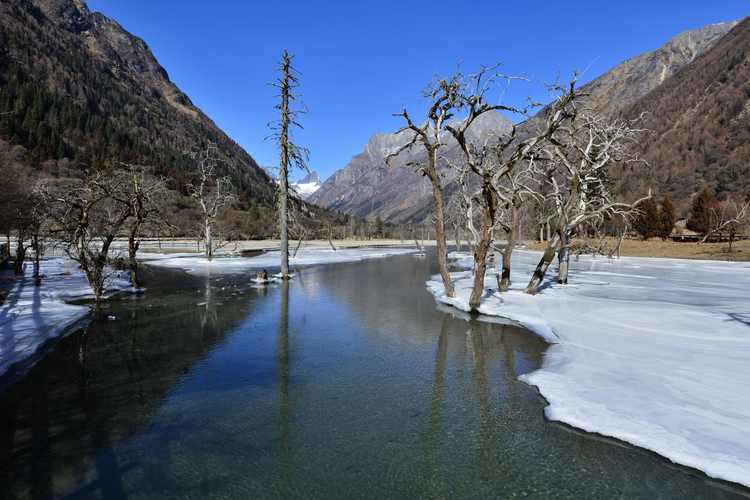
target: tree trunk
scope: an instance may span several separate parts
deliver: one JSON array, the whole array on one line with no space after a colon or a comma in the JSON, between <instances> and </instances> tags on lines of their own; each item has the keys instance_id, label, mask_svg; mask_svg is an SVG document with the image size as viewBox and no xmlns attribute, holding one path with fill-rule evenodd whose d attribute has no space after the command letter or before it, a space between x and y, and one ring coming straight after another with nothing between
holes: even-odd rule
<instances>
[{"instance_id":1,"label":"tree trunk","mask_svg":"<svg viewBox=\"0 0 750 500\"><path fill-rule=\"evenodd\" d=\"M444 200L443 191L437 172L437 150L432 150L430 157L429 177L432 183L433 189L433 195L435 203L435 220L436 242L439 272L440 272L444 286L446 296L451 297L455 296L454 286L448 270L447 246L445 230Z\"/></svg>"},{"instance_id":2,"label":"tree trunk","mask_svg":"<svg viewBox=\"0 0 750 500\"><path fill-rule=\"evenodd\" d=\"M334 245L332 239L332 228L330 224L328 226L328 241L333 251L337 251L337 249Z\"/></svg>"},{"instance_id":3,"label":"tree trunk","mask_svg":"<svg viewBox=\"0 0 750 500\"><path fill-rule=\"evenodd\" d=\"M556 234L552 238L548 240L547 246L544 253L533 274L531 279L526 288L526 293L534 295L537 292L555 255L558 245L560 235Z\"/></svg>"},{"instance_id":4,"label":"tree trunk","mask_svg":"<svg viewBox=\"0 0 750 500\"><path fill-rule=\"evenodd\" d=\"M610 252L609 257L612 258L614 254L618 260L620 257L621 246L624 239L626 233L626 229L623 229L620 233L620 235L616 247Z\"/></svg>"},{"instance_id":5,"label":"tree trunk","mask_svg":"<svg viewBox=\"0 0 750 500\"><path fill-rule=\"evenodd\" d=\"M520 212L518 206L512 205L511 224L510 230L507 234L507 245L503 253L501 277L499 283L499 289L504 292L509 289L511 272L511 261L512 253L518 237L518 221Z\"/></svg>"},{"instance_id":6,"label":"tree trunk","mask_svg":"<svg viewBox=\"0 0 750 500\"><path fill-rule=\"evenodd\" d=\"M205 255L208 260L212 260L213 256L213 246L212 237L211 222L207 217L204 222L205 222L205 226L204 230L205 236Z\"/></svg>"},{"instance_id":7,"label":"tree trunk","mask_svg":"<svg viewBox=\"0 0 750 500\"><path fill-rule=\"evenodd\" d=\"M140 283L138 277L138 265L136 257L139 246L139 242L135 236L135 231L131 231L128 240L128 249L129 265L131 285L135 288L140 288Z\"/></svg>"},{"instance_id":8,"label":"tree trunk","mask_svg":"<svg viewBox=\"0 0 750 500\"><path fill-rule=\"evenodd\" d=\"M567 284L568 280L568 274L570 258L569 238L567 235L563 235L558 253L558 260L559 264L558 275L558 284Z\"/></svg>"},{"instance_id":9,"label":"tree trunk","mask_svg":"<svg viewBox=\"0 0 750 500\"><path fill-rule=\"evenodd\" d=\"M32 236L32 246L34 250L34 269L33 274L35 285L37 286L41 285L41 281L40 262L42 254L42 246L39 235L37 230Z\"/></svg>"},{"instance_id":10,"label":"tree trunk","mask_svg":"<svg viewBox=\"0 0 750 500\"><path fill-rule=\"evenodd\" d=\"M491 243L491 223L489 226L484 220L480 232L480 240L474 251L474 279L471 296L470 295L469 305L472 312L476 311L480 304L481 298L484 292L484 281L486 270L486 259Z\"/></svg>"},{"instance_id":11,"label":"tree trunk","mask_svg":"<svg viewBox=\"0 0 750 500\"><path fill-rule=\"evenodd\" d=\"M288 173L290 153L289 134L290 117L289 110L290 91L291 61L285 50L282 65L282 77L283 83L281 89L281 122L279 143L280 147L280 157L279 180L280 197L279 218L280 230L281 274L283 279L287 279L289 272L288 223Z\"/></svg>"},{"instance_id":12,"label":"tree trunk","mask_svg":"<svg viewBox=\"0 0 750 500\"><path fill-rule=\"evenodd\" d=\"M15 260L14 267L14 271L16 275L23 275L23 265L25 260L26 252L26 248L24 245L24 236L23 232L19 230L17 237L17 243Z\"/></svg>"},{"instance_id":13,"label":"tree trunk","mask_svg":"<svg viewBox=\"0 0 750 500\"><path fill-rule=\"evenodd\" d=\"M292 257L295 258L300 248L304 238L304 234L301 234L298 240L298 242L295 248Z\"/></svg>"},{"instance_id":14,"label":"tree trunk","mask_svg":"<svg viewBox=\"0 0 750 500\"><path fill-rule=\"evenodd\" d=\"M94 297L96 306L98 308L104 293L104 268L106 264L106 258L102 259L101 255L90 259L85 257L81 259L80 264L94 293Z\"/></svg>"},{"instance_id":15,"label":"tree trunk","mask_svg":"<svg viewBox=\"0 0 750 500\"><path fill-rule=\"evenodd\" d=\"M492 243L493 235L492 229L495 221L495 201L492 194L487 187L483 187L482 194L484 200L482 218L482 225L480 231L480 239L474 251L474 280L471 294L469 304L471 311L474 312L478 309L484 290L484 281L486 269L486 260L487 254Z\"/></svg>"}]
</instances>

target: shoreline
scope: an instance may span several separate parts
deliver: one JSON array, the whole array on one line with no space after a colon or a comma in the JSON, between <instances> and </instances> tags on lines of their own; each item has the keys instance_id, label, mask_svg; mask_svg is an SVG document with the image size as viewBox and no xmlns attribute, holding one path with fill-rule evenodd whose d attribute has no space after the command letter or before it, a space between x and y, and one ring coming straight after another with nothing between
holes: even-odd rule
<instances>
[{"instance_id":1,"label":"shoreline","mask_svg":"<svg viewBox=\"0 0 750 500\"><path fill-rule=\"evenodd\" d=\"M621 257L634 257L723 262L750 262L750 240L739 240L734 242L732 254L728 252L728 242L715 243L678 242L656 238L646 240L636 239L624 239L621 249ZM613 237L608 237L603 239L579 238L574 238L572 244L586 243L597 247L603 240L611 249L617 245L617 239ZM526 241L526 247L536 251L543 251L546 243L537 241ZM605 254L601 258L608 258Z\"/></svg>"},{"instance_id":2,"label":"shoreline","mask_svg":"<svg viewBox=\"0 0 750 500\"><path fill-rule=\"evenodd\" d=\"M743 307L750 299L750 265L645 257L628 257L615 260L586 257L573 261L569 286L552 284L533 297L522 292L539 253L519 251L515 256L511 291L497 294L494 273L485 278L486 294L480 307L478 321L488 316L517 322L551 344L541 368L519 379L537 388L548 403L544 416L585 431L617 439L656 453L677 464L697 469L710 477L749 487L750 441L743 429L750 417L750 403L738 401L736 396L750 383L750 339L747 335L750 318ZM467 312L472 279L471 271L452 273L458 296L446 298L438 275L425 284L437 303ZM466 269L472 257L453 253L454 263Z\"/></svg>"}]
</instances>

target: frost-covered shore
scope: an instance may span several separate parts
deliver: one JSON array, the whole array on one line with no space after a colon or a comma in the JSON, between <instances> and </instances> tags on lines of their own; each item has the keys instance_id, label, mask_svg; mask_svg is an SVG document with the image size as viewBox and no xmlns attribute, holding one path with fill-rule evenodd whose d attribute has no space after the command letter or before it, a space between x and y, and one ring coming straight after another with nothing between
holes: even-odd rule
<instances>
[{"instance_id":1,"label":"frost-covered shore","mask_svg":"<svg viewBox=\"0 0 750 500\"><path fill-rule=\"evenodd\" d=\"M279 266L281 252L273 251L254 257L229 257L219 256L210 261L200 254L192 253L167 254L145 253L139 255L139 259L150 265L184 270L193 274L222 273L233 273L266 268L270 270ZM290 266L294 267L311 265L350 262L414 253L417 249L411 248L347 248L334 251L330 249L312 248L302 248L294 259L290 255Z\"/></svg>"},{"instance_id":2,"label":"frost-covered shore","mask_svg":"<svg viewBox=\"0 0 750 500\"><path fill-rule=\"evenodd\" d=\"M10 290L5 302L0 308L0 375L4 374L12 365L33 355L46 341L63 333L68 327L88 314L90 308L86 306L67 304L68 300L93 297L93 293L84 275L73 261L60 257L41 260L41 273L45 276L40 287L35 286L32 274L32 264L27 263L25 277L16 281ZM117 277L109 283L108 292L130 289L130 284L125 278Z\"/></svg>"},{"instance_id":3,"label":"frost-covered shore","mask_svg":"<svg viewBox=\"0 0 750 500\"><path fill-rule=\"evenodd\" d=\"M488 274L485 284L487 291L479 310L480 314L503 317L519 322L552 343L546 354L542 368L521 378L537 387L550 404L545 411L547 417L592 432L614 437L656 452L677 463L703 470L710 476L750 486L750 286L750 264L627 257L614 262L604 258L583 257L572 265L571 284L563 287L552 283L534 297L522 293L540 253L515 251L511 291L497 294L495 275ZM455 273L457 297L447 298L438 276L426 284L439 302L467 311L471 285L471 271ZM472 266L467 254L453 254L461 268Z\"/></svg>"}]
</instances>

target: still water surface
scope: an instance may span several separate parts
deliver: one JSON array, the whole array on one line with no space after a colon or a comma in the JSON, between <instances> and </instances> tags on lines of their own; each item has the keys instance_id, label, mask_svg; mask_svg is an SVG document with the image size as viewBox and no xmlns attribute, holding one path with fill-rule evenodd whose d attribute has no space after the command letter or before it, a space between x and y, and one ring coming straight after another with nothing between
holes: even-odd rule
<instances>
[{"instance_id":1,"label":"still water surface","mask_svg":"<svg viewBox=\"0 0 750 500\"><path fill-rule=\"evenodd\" d=\"M541 366L546 344L523 329L464 320L438 310L423 284L435 270L432 260L405 256L364 262L304 268L292 283L259 288L249 285L247 276L194 277L178 271L146 270L146 296L115 299L86 326L50 347L48 355L15 384L6 379L0 395L0 490L5 498L491 498L512 496L582 498L725 498L746 497L747 490L709 479L697 472L672 465L652 453L543 420L544 401L535 389L516 380L518 376Z\"/></svg>"}]
</instances>

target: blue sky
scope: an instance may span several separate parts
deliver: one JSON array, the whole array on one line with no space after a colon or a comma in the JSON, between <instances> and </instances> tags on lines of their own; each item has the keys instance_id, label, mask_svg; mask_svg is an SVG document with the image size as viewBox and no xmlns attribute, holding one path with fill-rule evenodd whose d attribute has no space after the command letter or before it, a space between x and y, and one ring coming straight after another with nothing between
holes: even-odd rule
<instances>
[{"instance_id":1,"label":"blue sky","mask_svg":"<svg viewBox=\"0 0 750 500\"><path fill-rule=\"evenodd\" d=\"M275 77L275 66L284 47L294 53L302 82L301 93L310 113L301 118L305 129L297 133L297 141L311 150L310 164L324 178L345 165L374 132L395 130L401 123L391 115L405 105L415 116L426 106L419 93L434 75L450 73L458 63L468 72L483 64L503 63L503 72L530 77L531 83L516 82L495 97L507 104L520 104L527 96L546 101L543 83L566 78L575 70L586 70L582 80L590 80L628 58L658 47L677 33L750 14L750 0L696 1L644 1L608 2L588 0L573 2L509 1L330 1L324 2L287 0L268 2L233 0L89 0L89 7L117 20L129 31L145 40L175 83L226 132L263 165L275 165L278 159L272 143L263 139L269 134L265 124L274 119L275 92L267 83Z\"/></svg>"}]
</instances>

